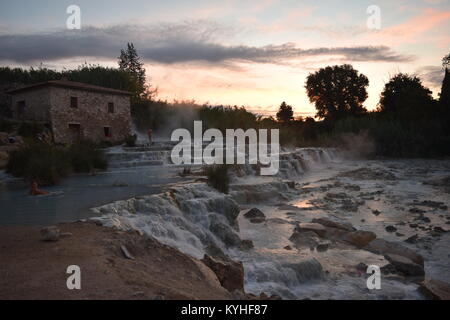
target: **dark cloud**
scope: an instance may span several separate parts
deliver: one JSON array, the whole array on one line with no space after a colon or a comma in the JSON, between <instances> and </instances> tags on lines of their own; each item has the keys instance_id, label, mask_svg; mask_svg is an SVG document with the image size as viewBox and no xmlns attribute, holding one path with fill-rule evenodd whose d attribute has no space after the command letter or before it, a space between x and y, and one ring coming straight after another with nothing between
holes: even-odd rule
<instances>
[{"instance_id":1,"label":"dark cloud","mask_svg":"<svg viewBox=\"0 0 450 320\"><path fill-rule=\"evenodd\" d=\"M398 54L392 51L389 47L383 46L374 47L370 46L344 47L301 49L290 43L257 47L242 45L228 45L222 44L221 37L227 33L226 29L212 23L202 22L190 22L181 24L163 24L156 26L137 26L123 25L104 28L87 27L80 30L68 30L28 34L0 34L0 60L12 61L20 63L33 63L79 57L89 57L115 59L127 42L134 42L144 60L167 64L191 62L196 61L214 63L222 63L232 61L241 61L263 63L285 63L290 60L318 56L334 55L349 61L376 61L399 62L410 61L412 57Z\"/></svg>"},{"instance_id":2,"label":"dark cloud","mask_svg":"<svg viewBox=\"0 0 450 320\"><path fill-rule=\"evenodd\" d=\"M419 68L416 72L416 74L428 85L432 88L439 88L442 86L442 82L444 77L444 72L442 67L440 66L426 66Z\"/></svg>"}]
</instances>

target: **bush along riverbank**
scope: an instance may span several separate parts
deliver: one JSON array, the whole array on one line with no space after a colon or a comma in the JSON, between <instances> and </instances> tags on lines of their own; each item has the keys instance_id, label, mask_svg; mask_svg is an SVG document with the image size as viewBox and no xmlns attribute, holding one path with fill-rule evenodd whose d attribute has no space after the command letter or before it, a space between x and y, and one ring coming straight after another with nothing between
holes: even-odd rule
<instances>
[{"instance_id":1,"label":"bush along riverbank","mask_svg":"<svg viewBox=\"0 0 450 320\"><path fill-rule=\"evenodd\" d=\"M27 143L20 149L12 152L7 166L6 171L16 177L24 178L31 181L36 181L40 184L45 185L53 185L57 184L71 173L87 173L96 170L105 170L107 167L107 162L103 152L93 143L89 141L80 141L68 146L58 146L45 143L32 141Z\"/></svg>"}]
</instances>

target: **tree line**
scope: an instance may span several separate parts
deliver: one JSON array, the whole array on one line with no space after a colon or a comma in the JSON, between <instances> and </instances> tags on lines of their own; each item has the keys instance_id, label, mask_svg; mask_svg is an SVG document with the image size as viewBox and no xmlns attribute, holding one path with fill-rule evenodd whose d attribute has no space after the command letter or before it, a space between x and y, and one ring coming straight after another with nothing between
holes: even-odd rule
<instances>
[{"instance_id":1,"label":"tree line","mask_svg":"<svg viewBox=\"0 0 450 320\"><path fill-rule=\"evenodd\" d=\"M342 136L347 134L366 135L374 145L373 155L401 157L420 156L450 156L450 76L449 72L450 54L443 58L442 63L445 74L439 99L434 99L431 92L417 76L401 73L395 75L385 84L376 110L370 112L363 106L368 96L367 89L369 82L368 78L348 64L324 67L308 75L305 86L309 101L316 107L316 118L294 118L293 108L283 101L275 117L262 117L247 111L243 106L201 105L189 101L175 102L171 103L156 99L157 90L149 85L145 68L133 44L128 42L126 49L122 50L118 59L118 68L110 68L97 65L84 64L72 70L55 71L44 67L27 69L4 67L0 67L0 115L4 118L10 115L7 95L1 92L22 86L45 81L63 79L108 87L132 92L131 112L136 125L140 129L168 130L175 126L190 128L193 120L203 120L205 128L217 128L221 130L228 128L277 128L281 130L280 137L282 144L297 146L342 146L343 142Z\"/></svg>"}]
</instances>

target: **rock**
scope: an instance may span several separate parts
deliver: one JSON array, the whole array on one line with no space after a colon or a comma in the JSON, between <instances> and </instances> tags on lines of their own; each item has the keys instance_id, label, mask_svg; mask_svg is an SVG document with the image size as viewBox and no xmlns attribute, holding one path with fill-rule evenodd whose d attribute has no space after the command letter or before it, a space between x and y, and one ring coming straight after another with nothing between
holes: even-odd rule
<instances>
[{"instance_id":1,"label":"rock","mask_svg":"<svg viewBox=\"0 0 450 320\"><path fill-rule=\"evenodd\" d=\"M252 241L250 240L242 240L241 242L240 249L243 250L249 250L255 247L254 246L254 245Z\"/></svg>"},{"instance_id":2,"label":"rock","mask_svg":"<svg viewBox=\"0 0 450 320\"><path fill-rule=\"evenodd\" d=\"M73 234L69 232L63 232L65 233L60 233L60 237L62 238L66 237L70 237L74 235Z\"/></svg>"},{"instance_id":3,"label":"rock","mask_svg":"<svg viewBox=\"0 0 450 320\"><path fill-rule=\"evenodd\" d=\"M417 213L422 214L426 212L426 211L423 210L418 208L413 208L409 209L409 212L413 213Z\"/></svg>"},{"instance_id":4,"label":"rock","mask_svg":"<svg viewBox=\"0 0 450 320\"><path fill-rule=\"evenodd\" d=\"M394 254L386 254L385 257L395 268L397 270L408 276L419 277L424 277L425 273L423 266L422 266L403 256L398 255Z\"/></svg>"},{"instance_id":5,"label":"rock","mask_svg":"<svg viewBox=\"0 0 450 320\"><path fill-rule=\"evenodd\" d=\"M252 208L244 214L244 217L248 219L260 218L265 219L266 217L264 213L257 208Z\"/></svg>"},{"instance_id":6,"label":"rock","mask_svg":"<svg viewBox=\"0 0 450 320\"><path fill-rule=\"evenodd\" d=\"M433 201L429 200L425 200L420 202L416 200L412 203L412 205L416 205L429 207L434 209L447 210L448 208L449 207L442 202Z\"/></svg>"},{"instance_id":7,"label":"rock","mask_svg":"<svg viewBox=\"0 0 450 320\"><path fill-rule=\"evenodd\" d=\"M342 223L336 222L326 218L317 218L312 220L312 223L317 223L327 227L339 229L347 231L354 231L356 230L351 224L347 223Z\"/></svg>"},{"instance_id":8,"label":"rock","mask_svg":"<svg viewBox=\"0 0 450 320\"><path fill-rule=\"evenodd\" d=\"M410 222L409 227L413 228L417 228L418 226L418 224L412 223L411 224Z\"/></svg>"},{"instance_id":9,"label":"rock","mask_svg":"<svg viewBox=\"0 0 450 320\"><path fill-rule=\"evenodd\" d=\"M440 233L446 233L447 231L446 229L445 231L442 227L436 226L433 228L433 231Z\"/></svg>"},{"instance_id":10,"label":"rock","mask_svg":"<svg viewBox=\"0 0 450 320\"><path fill-rule=\"evenodd\" d=\"M387 241L383 239L376 239L372 241L367 245L364 249L374 253L383 255L390 254L399 255L407 258L411 260L415 263L423 267L424 263L424 259L421 255L406 247L398 243Z\"/></svg>"},{"instance_id":11,"label":"rock","mask_svg":"<svg viewBox=\"0 0 450 320\"><path fill-rule=\"evenodd\" d=\"M361 262L357 265L355 267L356 270L361 273L365 273L367 272L367 268L368 268L367 264Z\"/></svg>"},{"instance_id":12,"label":"rock","mask_svg":"<svg viewBox=\"0 0 450 320\"><path fill-rule=\"evenodd\" d=\"M369 231L365 231L359 230L357 231L351 232L346 234L343 238L343 240L349 243L358 247L363 247L370 243L371 242L376 239L376 237L375 233Z\"/></svg>"},{"instance_id":13,"label":"rock","mask_svg":"<svg viewBox=\"0 0 450 320\"><path fill-rule=\"evenodd\" d=\"M372 213L377 216L381 214L382 213L378 210L372 210Z\"/></svg>"},{"instance_id":14,"label":"rock","mask_svg":"<svg viewBox=\"0 0 450 320\"><path fill-rule=\"evenodd\" d=\"M244 291L244 268L242 262L237 262L227 258L212 257L207 255L205 255L202 261L205 265L209 267L216 275L218 279L222 286L230 292L233 293L235 290Z\"/></svg>"},{"instance_id":15,"label":"rock","mask_svg":"<svg viewBox=\"0 0 450 320\"><path fill-rule=\"evenodd\" d=\"M380 270L382 273L382 274L386 275L390 274L394 274L398 273L398 270L390 263L387 264L380 268Z\"/></svg>"},{"instance_id":16,"label":"rock","mask_svg":"<svg viewBox=\"0 0 450 320\"><path fill-rule=\"evenodd\" d=\"M287 264L283 266L294 270L297 278L300 283L306 282L315 279L319 279L323 277L323 269L321 264L314 258L297 263L293 264Z\"/></svg>"},{"instance_id":17,"label":"rock","mask_svg":"<svg viewBox=\"0 0 450 320\"><path fill-rule=\"evenodd\" d=\"M412 244L414 244L418 242L418 235L416 234L410 237L405 240L404 241L404 242Z\"/></svg>"},{"instance_id":18,"label":"rock","mask_svg":"<svg viewBox=\"0 0 450 320\"><path fill-rule=\"evenodd\" d=\"M252 218L251 217L250 222L256 224L262 223L266 221L265 218Z\"/></svg>"},{"instance_id":19,"label":"rock","mask_svg":"<svg viewBox=\"0 0 450 320\"><path fill-rule=\"evenodd\" d=\"M418 290L423 294L426 298L436 300L450 300L450 284L449 284L445 282L428 278L426 278L421 284L421 285Z\"/></svg>"},{"instance_id":20,"label":"rock","mask_svg":"<svg viewBox=\"0 0 450 320\"><path fill-rule=\"evenodd\" d=\"M299 232L294 230L294 232L289 239L291 241L295 244L296 247L307 247L311 249L312 251L320 242L320 240L315 232L311 231L307 231Z\"/></svg>"},{"instance_id":21,"label":"rock","mask_svg":"<svg viewBox=\"0 0 450 320\"><path fill-rule=\"evenodd\" d=\"M399 232L396 232L395 235L399 237L403 237L405 235Z\"/></svg>"},{"instance_id":22,"label":"rock","mask_svg":"<svg viewBox=\"0 0 450 320\"><path fill-rule=\"evenodd\" d=\"M300 223L295 227L294 232L300 233L304 232L311 231L315 233L319 236L321 237L325 235L326 230L324 226L322 224L316 223Z\"/></svg>"},{"instance_id":23,"label":"rock","mask_svg":"<svg viewBox=\"0 0 450 320\"><path fill-rule=\"evenodd\" d=\"M328 250L330 245L330 243L320 243L316 246L316 250L319 252L324 252Z\"/></svg>"},{"instance_id":24,"label":"rock","mask_svg":"<svg viewBox=\"0 0 450 320\"><path fill-rule=\"evenodd\" d=\"M239 247L241 243L241 240L238 235L233 229L233 228L226 224L220 221L217 217L213 215L211 218L210 225L209 229L220 239L225 243L227 247Z\"/></svg>"},{"instance_id":25,"label":"rock","mask_svg":"<svg viewBox=\"0 0 450 320\"><path fill-rule=\"evenodd\" d=\"M284 181L289 188L292 189L296 189L296 185L295 181L287 180L289 181Z\"/></svg>"},{"instance_id":26,"label":"rock","mask_svg":"<svg viewBox=\"0 0 450 320\"><path fill-rule=\"evenodd\" d=\"M430 223L432 221L427 217L422 217L418 219L426 223Z\"/></svg>"},{"instance_id":27,"label":"rock","mask_svg":"<svg viewBox=\"0 0 450 320\"><path fill-rule=\"evenodd\" d=\"M123 245L122 244L120 248L123 254L126 259L135 260L135 259L130 253L127 248Z\"/></svg>"},{"instance_id":28,"label":"rock","mask_svg":"<svg viewBox=\"0 0 450 320\"><path fill-rule=\"evenodd\" d=\"M385 230L390 233L398 231L397 230L397 228L391 225L390 225L386 227Z\"/></svg>"},{"instance_id":29,"label":"rock","mask_svg":"<svg viewBox=\"0 0 450 320\"><path fill-rule=\"evenodd\" d=\"M51 227L45 227L41 229L41 240L44 241L52 241L54 242L59 240L60 235L60 231L58 227L54 226L49 226Z\"/></svg>"},{"instance_id":30,"label":"rock","mask_svg":"<svg viewBox=\"0 0 450 320\"><path fill-rule=\"evenodd\" d=\"M288 245L289 246L285 246L284 249L287 250L292 250L292 247Z\"/></svg>"},{"instance_id":31,"label":"rock","mask_svg":"<svg viewBox=\"0 0 450 320\"><path fill-rule=\"evenodd\" d=\"M349 232L346 230L335 228L329 227L325 227L326 231L324 236L323 237L327 239L341 241Z\"/></svg>"}]
</instances>

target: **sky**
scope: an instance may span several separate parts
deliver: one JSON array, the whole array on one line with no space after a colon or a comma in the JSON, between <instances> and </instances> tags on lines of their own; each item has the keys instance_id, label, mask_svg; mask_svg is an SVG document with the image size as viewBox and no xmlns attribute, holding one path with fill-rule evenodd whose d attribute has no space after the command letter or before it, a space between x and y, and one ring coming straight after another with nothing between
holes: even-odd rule
<instances>
[{"instance_id":1,"label":"sky","mask_svg":"<svg viewBox=\"0 0 450 320\"><path fill-rule=\"evenodd\" d=\"M369 78L368 97L364 105L370 110L375 109L384 85L395 73L402 72L418 75L437 98L443 77L441 59L450 52L450 0L398 0L394 1L336 0L311 1L269 0L196 0L168 0L162 1L142 0L113 1L109 0L0 0L0 66L36 67L41 65L56 69L73 68L85 62L117 67L117 57L128 42L133 42L145 65L151 86L158 88L158 98L165 100L194 100L198 103L237 105L263 115L273 115L283 100L293 106L296 116L314 116L315 108L309 101L304 87L307 75L326 66L348 63ZM66 8L76 4L80 9L80 29L68 30L66 22L70 15Z\"/></svg>"}]
</instances>

